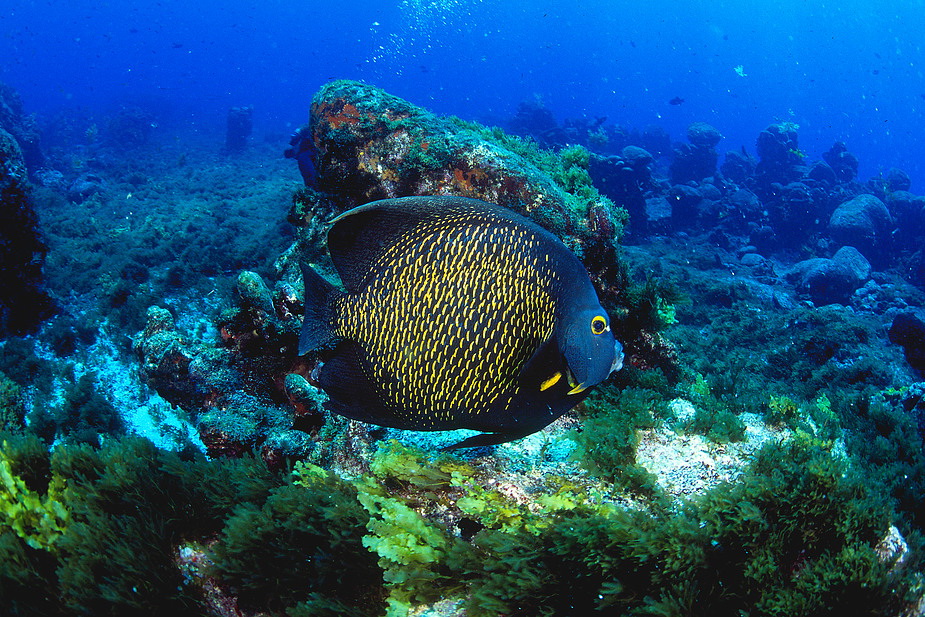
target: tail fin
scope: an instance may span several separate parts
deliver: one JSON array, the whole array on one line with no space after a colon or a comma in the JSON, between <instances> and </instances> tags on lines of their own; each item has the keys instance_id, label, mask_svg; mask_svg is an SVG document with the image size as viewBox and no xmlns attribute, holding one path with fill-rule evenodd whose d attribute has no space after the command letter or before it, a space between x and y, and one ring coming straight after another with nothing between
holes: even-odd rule
<instances>
[{"instance_id":1,"label":"tail fin","mask_svg":"<svg viewBox=\"0 0 925 617\"><path fill-rule=\"evenodd\" d=\"M303 262L301 266L304 284L304 316L298 350L299 355L327 346L333 343L336 337L331 327L331 301L333 297L341 293L338 289L320 276L308 265Z\"/></svg>"}]
</instances>

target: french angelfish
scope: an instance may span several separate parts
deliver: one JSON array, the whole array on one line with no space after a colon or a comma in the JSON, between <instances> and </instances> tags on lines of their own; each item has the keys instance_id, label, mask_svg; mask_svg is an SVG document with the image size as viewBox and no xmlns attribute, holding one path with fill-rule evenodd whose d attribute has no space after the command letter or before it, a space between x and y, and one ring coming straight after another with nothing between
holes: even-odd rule
<instances>
[{"instance_id":1,"label":"french angelfish","mask_svg":"<svg viewBox=\"0 0 925 617\"><path fill-rule=\"evenodd\" d=\"M472 429L486 433L469 438L450 448L497 444L525 436L545 427L583 399L592 388L622 366L623 354L584 267L559 239L530 220L510 210L475 199L430 196L380 200L352 209L334 219L328 233L328 249L346 292L331 285L306 264L302 265L305 288L305 313L298 354L333 347L333 353L314 374L329 399L325 406L332 412L369 423L410 430Z\"/></svg>"}]
</instances>

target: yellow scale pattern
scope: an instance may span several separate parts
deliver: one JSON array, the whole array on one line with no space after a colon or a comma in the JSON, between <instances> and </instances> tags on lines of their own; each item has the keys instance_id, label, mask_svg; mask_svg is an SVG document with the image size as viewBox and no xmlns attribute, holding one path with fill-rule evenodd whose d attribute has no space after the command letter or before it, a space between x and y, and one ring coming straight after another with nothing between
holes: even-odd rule
<instances>
[{"instance_id":1,"label":"yellow scale pattern","mask_svg":"<svg viewBox=\"0 0 925 617\"><path fill-rule=\"evenodd\" d=\"M555 290L557 276L534 234L504 221L463 213L412 229L379 257L362 292L344 297L335 312L340 315L336 333L357 342L366 352L372 371L370 381L378 385L383 405L395 416L425 429L485 413L503 396L505 409L517 392L515 377L543 340L551 336L555 323Z\"/></svg>"}]
</instances>

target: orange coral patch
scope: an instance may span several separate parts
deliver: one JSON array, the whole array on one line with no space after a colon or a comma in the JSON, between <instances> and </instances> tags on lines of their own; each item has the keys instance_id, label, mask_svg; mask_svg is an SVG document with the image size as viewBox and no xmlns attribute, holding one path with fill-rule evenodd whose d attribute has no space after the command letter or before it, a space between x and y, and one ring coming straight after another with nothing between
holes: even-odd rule
<instances>
[{"instance_id":1,"label":"orange coral patch","mask_svg":"<svg viewBox=\"0 0 925 617\"><path fill-rule=\"evenodd\" d=\"M488 176L483 170L479 169L464 170L456 167L453 171L455 185L465 193L474 193L479 191L481 187L478 185L484 185Z\"/></svg>"},{"instance_id":2,"label":"orange coral patch","mask_svg":"<svg viewBox=\"0 0 925 617\"><path fill-rule=\"evenodd\" d=\"M324 114L328 122L333 129L337 129L345 124L354 125L358 124L360 119L360 113L356 106L350 103L344 103L338 112L333 112L333 110L325 109Z\"/></svg>"}]
</instances>

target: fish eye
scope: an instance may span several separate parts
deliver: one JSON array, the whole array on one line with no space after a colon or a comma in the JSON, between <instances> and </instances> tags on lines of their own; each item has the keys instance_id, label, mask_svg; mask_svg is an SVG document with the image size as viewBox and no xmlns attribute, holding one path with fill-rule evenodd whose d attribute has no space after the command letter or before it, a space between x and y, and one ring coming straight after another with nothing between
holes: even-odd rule
<instances>
[{"instance_id":1,"label":"fish eye","mask_svg":"<svg viewBox=\"0 0 925 617\"><path fill-rule=\"evenodd\" d=\"M593 317L591 321L591 330L593 334L598 335L602 334L608 329L607 322L606 318L602 316L598 315Z\"/></svg>"}]
</instances>

